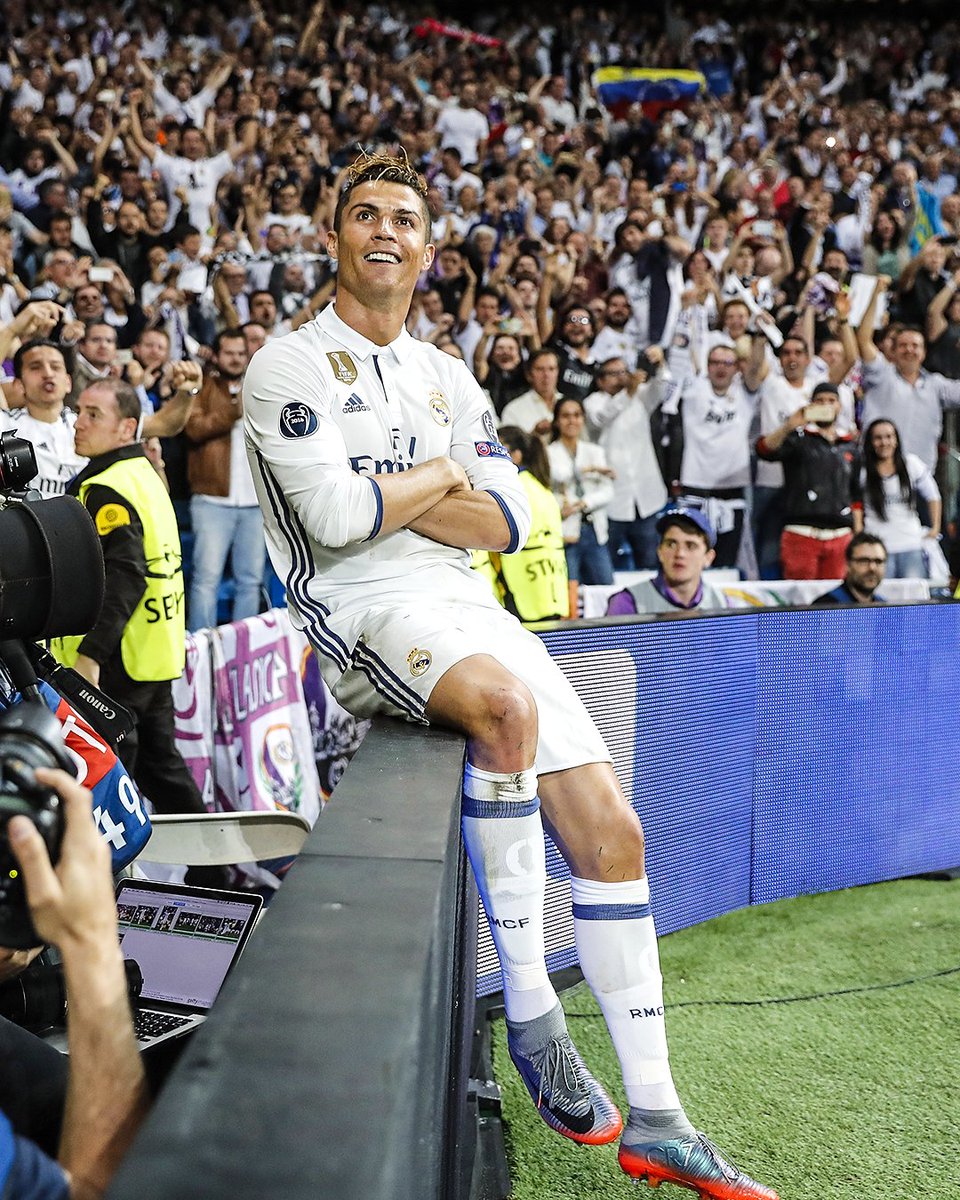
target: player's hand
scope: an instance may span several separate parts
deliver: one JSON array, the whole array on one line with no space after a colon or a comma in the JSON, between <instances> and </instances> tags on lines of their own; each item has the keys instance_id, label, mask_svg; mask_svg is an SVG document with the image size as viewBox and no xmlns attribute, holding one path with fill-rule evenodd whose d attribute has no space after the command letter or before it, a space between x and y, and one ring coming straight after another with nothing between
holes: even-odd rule
<instances>
[{"instance_id":1,"label":"player's hand","mask_svg":"<svg viewBox=\"0 0 960 1200\"><path fill-rule=\"evenodd\" d=\"M55 790L64 802L65 829L60 858L56 868L51 864L45 844L33 823L27 817L17 816L9 820L8 831L11 849L22 870L27 901L35 928L42 938L62 948L66 943L81 946L112 946L116 939L116 920L109 848L98 831L92 815L92 794L61 770L37 768L36 775L38 782Z\"/></svg>"},{"instance_id":2,"label":"player's hand","mask_svg":"<svg viewBox=\"0 0 960 1200\"><path fill-rule=\"evenodd\" d=\"M452 459L446 458L437 461L443 461L450 475L451 482L447 494L460 491L472 491L470 482L463 467Z\"/></svg>"}]
</instances>

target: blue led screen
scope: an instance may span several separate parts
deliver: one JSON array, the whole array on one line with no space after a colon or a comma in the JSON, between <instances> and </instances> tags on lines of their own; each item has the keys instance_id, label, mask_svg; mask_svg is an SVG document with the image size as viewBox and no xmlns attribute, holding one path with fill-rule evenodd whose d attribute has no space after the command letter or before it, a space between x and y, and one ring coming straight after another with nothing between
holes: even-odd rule
<instances>
[{"instance_id":1,"label":"blue led screen","mask_svg":"<svg viewBox=\"0 0 960 1200\"><path fill-rule=\"evenodd\" d=\"M952 718L960 668L960 604L933 604L852 609L757 610L706 617L561 625L540 631L548 650L576 687L608 743L618 776L646 831L653 906L659 932L667 933L746 905L960 865L960 785L954 765ZM551 970L576 962L566 867L548 841L547 950ZM482 916L477 991L483 995L501 987L495 953Z\"/></svg>"}]
</instances>

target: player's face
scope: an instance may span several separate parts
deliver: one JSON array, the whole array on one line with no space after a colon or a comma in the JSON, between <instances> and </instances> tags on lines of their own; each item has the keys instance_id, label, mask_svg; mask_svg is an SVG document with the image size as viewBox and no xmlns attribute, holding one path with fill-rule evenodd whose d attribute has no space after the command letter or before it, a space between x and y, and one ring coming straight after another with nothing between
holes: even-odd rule
<instances>
[{"instance_id":1,"label":"player's face","mask_svg":"<svg viewBox=\"0 0 960 1200\"><path fill-rule=\"evenodd\" d=\"M411 187L393 182L371 181L360 185L351 193L342 214L339 232L328 233L328 250L338 261L337 286L363 305L372 309L389 311L401 304L405 312L420 273L429 268L433 260L434 246L427 242L427 230L420 198Z\"/></svg>"},{"instance_id":2,"label":"player's face","mask_svg":"<svg viewBox=\"0 0 960 1200\"><path fill-rule=\"evenodd\" d=\"M72 386L71 378L67 371L62 353L55 347L40 346L27 351L23 356L19 384L28 404L59 409Z\"/></svg>"},{"instance_id":3,"label":"player's face","mask_svg":"<svg viewBox=\"0 0 960 1200\"><path fill-rule=\"evenodd\" d=\"M699 580L702 573L714 560L714 551L708 548L704 537L678 525L672 525L665 530L657 552L666 582L670 587L677 587Z\"/></svg>"}]
</instances>

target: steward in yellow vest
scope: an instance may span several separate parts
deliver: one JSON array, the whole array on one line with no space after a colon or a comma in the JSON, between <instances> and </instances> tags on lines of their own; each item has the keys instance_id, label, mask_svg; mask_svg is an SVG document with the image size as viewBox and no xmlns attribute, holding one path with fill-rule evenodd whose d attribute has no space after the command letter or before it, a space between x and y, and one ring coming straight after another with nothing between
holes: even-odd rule
<instances>
[{"instance_id":1,"label":"steward in yellow vest","mask_svg":"<svg viewBox=\"0 0 960 1200\"><path fill-rule=\"evenodd\" d=\"M185 660L185 613L180 540L175 514L164 483L138 439L141 417L139 397L129 384L110 378L93 382L79 397L75 437L76 452L89 458L88 464L72 481L67 491L80 499L94 519L104 556L106 583L103 609L94 627L82 638L60 639L51 646L58 657L135 714L138 727L118 745L117 754L142 791L160 812L205 812L202 797L175 744L171 681L181 675ZM207 885L222 885L223 871Z\"/></svg>"},{"instance_id":2,"label":"steward in yellow vest","mask_svg":"<svg viewBox=\"0 0 960 1200\"><path fill-rule=\"evenodd\" d=\"M512 554L474 552L472 565L489 579L499 602L523 622L567 618L570 614L569 588L560 507L549 486L549 469L542 441L534 434L528 434L516 426L500 427L498 435L518 467L531 512L530 534L524 546Z\"/></svg>"},{"instance_id":3,"label":"steward in yellow vest","mask_svg":"<svg viewBox=\"0 0 960 1200\"><path fill-rule=\"evenodd\" d=\"M133 681L163 681L180 677L185 661L184 583L181 568L181 546L175 514L164 484L138 442L96 456L72 482L68 492L77 496L93 516L104 554L107 584L103 609L96 626L83 638L63 639L61 658L72 666L79 654L103 663L115 653L118 642L123 669Z\"/></svg>"}]
</instances>

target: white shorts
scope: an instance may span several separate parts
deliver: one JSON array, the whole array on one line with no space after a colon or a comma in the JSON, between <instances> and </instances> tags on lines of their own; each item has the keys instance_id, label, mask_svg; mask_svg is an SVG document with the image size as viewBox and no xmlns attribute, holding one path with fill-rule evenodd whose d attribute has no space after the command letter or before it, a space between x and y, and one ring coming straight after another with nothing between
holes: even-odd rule
<instances>
[{"instance_id":1,"label":"white shorts","mask_svg":"<svg viewBox=\"0 0 960 1200\"><path fill-rule=\"evenodd\" d=\"M337 679L327 680L338 702L359 718L380 713L426 723L424 710L434 687L447 670L469 657L483 653L494 658L528 687L535 700L538 713L539 738L535 765L538 775L591 763L612 761L602 737L572 686L551 658L541 640L500 607L469 603L438 603L427 597L421 609L402 604L373 604L365 613L351 666Z\"/></svg>"}]
</instances>

